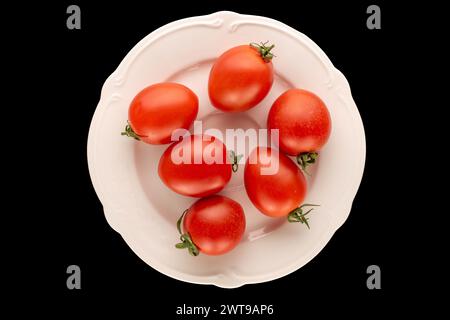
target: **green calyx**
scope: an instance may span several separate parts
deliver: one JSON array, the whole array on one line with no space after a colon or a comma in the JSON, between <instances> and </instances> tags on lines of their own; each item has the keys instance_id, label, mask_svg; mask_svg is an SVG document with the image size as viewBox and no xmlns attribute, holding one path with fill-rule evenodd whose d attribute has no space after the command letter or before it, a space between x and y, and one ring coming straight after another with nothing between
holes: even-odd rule
<instances>
[{"instance_id":1,"label":"green calyx","mask_svg":"<svg viewBox=\"0 0 450 320\"><path fill-rule=\"evenodd\" d=\"M136 140L140 141L141 140L141 136L138 135L132 128L128 121L127 120L127 124L124 131L122 132L121 133L122 136L127 136L135 139Z\"/></svg>"},{"instance_id":2,"label":"green calyx","mask_svg":"<svg viewBox=\"0 0 450 320\"><path fill-rule=\"evenodd\" d=\"M242 155L236 155L236 153L235 152L231 150L229 153L229 157L231 161L232 165L232 170L233 172L237 172L238 170L238 164L241 159L244 156Z\"/></svg>"},{"instance_id":3,"label":"green calyx","mask_svg":"<svg viewBox=\"0 0 450 320\"><path fill-rule=\"evenodd\" d=\"M189 233L183 233L181 229L182 220L188 211L188 209L186 209L178 220L177 223L177 228L180 234L180 241L182 241L174 246L178 249L183 249L187 248L190 255L194 256L198 256L199 255L199 251L195 244L193 242Z\"/></svg>"},{"instance_id":4,"label":"green calyx","mask_svg":"<svg viewBox=\"0 0 450 320\"><path fill-rule=\"evenodd\" d=\"M254 43L250 43L250 46L257 49L265 62L270 62L275 55L270 51L276 46L274 44L267 46L268 41L266 42L261 42L260 44Z\"/></svg>"},{"instance_id":5,"label":"green calyx","mask_svg":"<svg viewBox=\"0 0 450 320\"><path fill-rule=\"evenodd\" d=\"M308 221L309 217L305 217L315 208L310 208L307 212L303 212L304 207L318 206L320 205L310 204L304 204L290 212L287 218L290 223L299 222L305 224L310 230L310 227Z\"/></svg>"},{"instance_id":6,"label":"green calyx","mask_svg":"<svg viewBox=\"0 0 450 320\"><path fill-rule=\"evenodd\" d=\"M315 163L319 155L317 152L308 152L304 153L300 153L296 158L297 162L300 166L304 172L308 173L306 169L309 166Z\"/></svg>"}]
</instances>

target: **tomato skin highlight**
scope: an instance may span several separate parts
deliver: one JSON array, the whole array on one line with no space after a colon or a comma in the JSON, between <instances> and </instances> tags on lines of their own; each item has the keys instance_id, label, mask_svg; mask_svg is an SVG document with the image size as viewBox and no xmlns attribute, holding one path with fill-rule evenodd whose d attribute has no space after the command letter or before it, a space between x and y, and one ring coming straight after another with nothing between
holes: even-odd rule
<instances>
[{"instance_id":1,"label":"tomato skin highlight","mask_svg":"<svg viewBox=\"0 0 450 320\"><path fill-rule=\"evenodd\" d=\"M279 129L279 149L284 152L290 155L298 155L303 153L319 151L325 145L329 138L331 131L331 118L328 110L324 102L315 94L306 90L298 89L290 89L279 96L273 104L269 112L267 123L268 129Z\"/></svg>"},{"instance_id":2,"label":"tomato skin highlight","mask_svg":"<svg viewBox=\"0 0 450 320\"><path fill-rule=\"evenodd\" d=\"M273 65L271 61L265 61L261 56L257 49L249 45L242 45L230 49L221 55L214 64L210 72L208 87L209 98L213 106L225 112L239 112L247 110L255 106L264 99L272 87L273 81Z\"/></svg>"},{"instance_id":3,"label":"tomato skin highlight","mask_svg":"<svg viewBox=\"0 0 450 320\"><path fill-rule=\"evenodd\" d=\"M175 192L185 196L198 197L203 197L211 195L218 192L224 188L231 178L232 172L231 164L227 162L228 160L226 146L216 137L204 135L190 135L185 137L181 140L170 145L162 155L159 162L158 174L165 185ZM186 158L190 158L190 163L177 163L172 160L172 150L175 154L177 150L185 147L191 152ZM219 158L221 163L214 163L208 164L207 159L204 152L205 148L214 148L222 153ZM195 163L195 159L200 159L202 163Z\"/></svg>"},{"instance_id":4,"label":"tomato skin highlight","mask_svg":"<svg viewBox=\"0 0 450 320\"><path fill-rule=\"evenodd\" d=\"M275 149L268 147L257 147L251 153L245 165L244 178L245 187L249 198L255 207L264 214L271 217L282 217L286 216L303 202L306 195L307 187L306 179L298 167L292 160L282 153ZM278 157L278 170L273 175L265 175L261 174L261 169L269 167L275 163ZM252 158L256 160L256 163L251 163Z\"/></svg>"},{"instance_id":5,"label":"tomato skin highlight","mask_svg":"<svg viewBox=\"0 0 450 320\"><path fill-rule=\"evenodd\" d=\"M196 118L198 111L198 98L195 93L185 86L177 83L164 82L152 85L145 88L137 94L130 104L128 115L129 122L132 129L139 137L144 142L150 144L167 144L171 142L171 135L173 131L179 128L188 129Z\"/></svg>"},{"instance_id":6,"label":"tomato skin highlight","mask_svg":"<svg viewBox=\"0 0 450 320\"><path fill-rule=\"evenodd\" d=\"M203 198L197 201L189 208L184 220L183 224L185 232L188 232L193 242L202 253L209 255L220 255L228 252L234 248L240 241L244 233L246 224L245 216L242 206L237 202L229 198L218 195L214 195L209 197Z\"/></svg>"}]
</instances>

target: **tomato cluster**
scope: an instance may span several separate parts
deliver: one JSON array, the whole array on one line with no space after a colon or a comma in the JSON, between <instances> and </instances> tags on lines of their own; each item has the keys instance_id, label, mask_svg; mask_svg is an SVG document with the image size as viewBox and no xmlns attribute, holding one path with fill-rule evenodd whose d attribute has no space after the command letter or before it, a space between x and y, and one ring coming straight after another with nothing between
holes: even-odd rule
<instances>
[{"instance_id":1,"label":"tomato cluster","mask_svg":"<svg viewBox=\"0 0 450 320\"><path fill-rule=\"evenodd\" d=\"M307 215L312 209L304 212L305 207L314 206L310 204L302 204L307 192L307 183L303 173L309 165L315 163L319 151L328 140L331 130L331 118L325 103L315 94L303 89L290 89L279 96L271 107L267 121L267 129L278 129L279 135L278 149L258 146L250 154L245 164L244 181L246 192L253 205L262 213L271 217L287 217L288 222L302 222L309 228ZM232 162L228 161L226 146L218 138L205 135L186 135L169 146L160 158L158 173L161 180L168 188L181 195L201 198L192 204L182 215L177 223L181 241L175 247L187 249L194 257L201 252L210 255L220 255L232 250L240 241L244 233L246 223L244 211L240 204L229 198L215 194L224 188L237 168L238 157L231 150ZM208 84L208 95L213 106L224 112L242 112L257 106L268 94L272 86L274 77L272 45L252 43L231 48L218 58L211 69ZM127 124L122 134L149 144L169 144L173 133L176 129L189 129L198 114L198 99L195 93L185 86L177 83L164 82L152 85L139 92L130 104ZM287 156L295 156L298 166ZM205 157L207 153L214 156L214 161ZM276 167L275 172L267 172Z\"/></svg>"}]
</instances>

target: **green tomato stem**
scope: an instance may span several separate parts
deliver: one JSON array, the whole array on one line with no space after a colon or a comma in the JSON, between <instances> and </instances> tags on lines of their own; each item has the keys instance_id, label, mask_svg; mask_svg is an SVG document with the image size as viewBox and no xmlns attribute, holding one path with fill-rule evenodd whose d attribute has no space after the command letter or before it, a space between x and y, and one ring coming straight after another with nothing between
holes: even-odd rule
<instances>
[{"instance_id":1,"label":"green tomato stem","mask_svg":"<svg viewBox=\"0 0 450 320\"><path fill-rule=\"evenodd\" d=\"M257 49L265 62L270 62L275 55L270 51L276 46L274 44L267 46L268 41L266 42L261 42L260 44L254 43L250 43L250 46Z\"/></svg>"},{"instance_id":2,"label":"green tomato stem","mask_svg":"<svg viewBox=\"0 0 450 320\"><path fill-rule=\"evenodd\" d=\"M303 171L309 174L306 169L307 169L307 167L315 163L319 155L317 152L306 152L304 153L300 153L296 158L298 164L299 164Z\"/></svg>"},{"instance_id":3,"label":"green tomato stem","mask_svg":"<svg viewBox=\"0 0 450 320\"><path fill-rule=\"evenodd\" d=\"M320 205L311 204L304 204L299 207L291 211L287 217L288 221L291 223L299 222L306 225L310 230L309 222L308 224L308 222L309 218L305 216L307 215L315 208L311 208L306 212L304 214L303 209L305 207L315 206L319 206Z\"/></svg>"},{"instance_id":4,"label":"green tomato stem","mask_svg":"<svg viewBox=\"0 0 450 320\"><path fill-rule=\"evenodd\" d=\"M232 170L233 172L237 172L238 170L238 166L239 162L243 156L244 155L236 155L236 153L234 151L230 150L229 153L229 157L232 163Z\"/></svg>"},{"instance_id":5,"label":"green tomato stem","mask_svg":"<svg viewBox=\"0 0 450 320\"><path fill-rule=\"evenodd\" d=\"M127 120L127 124L124 131L122 132L121 133L122 136L127 136L136 140L140 141L141 139L139 135L134 131L128 121Z\"/></svg>"},{"instance_id":6,"label":"green tomato stem","mask_svg":"<svg viewBox=\"0 0 450 320\"><path fill-rule=\"evenodd\" d=\"M190 255L194 256L198 256L199 255L199 251L197 247L192 240L190 234L186 232L184 234L182 231L182 227L181 227L184 216L188 213L188 209L186 209L177 221L177 230L179 231L180 235L180 243L175 244L176 249L183 249L187 248Z\"/></svg>"}]
</instances>

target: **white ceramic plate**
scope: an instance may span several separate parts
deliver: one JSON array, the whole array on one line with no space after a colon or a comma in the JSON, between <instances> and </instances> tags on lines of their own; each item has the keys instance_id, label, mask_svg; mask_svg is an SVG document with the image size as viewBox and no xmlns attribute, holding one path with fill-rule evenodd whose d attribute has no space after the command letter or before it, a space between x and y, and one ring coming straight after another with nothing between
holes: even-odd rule
<instances>
[{"instance_id":1,"label":"white ceramic plate","mask_svg":"<svg viewBox=\"0 0 450 320\"><path fill-rule=\"evenodd\" d=\"M112 228L118 231L133 251L151 267L171 277L188 282L231 288L250 283L257 283L279 278L300 268L317 255L347 218L362 177L365 159L365 139L363 125L346 80L317 45L303 34L278 21L263 17L237 14L232 12L218 12L210 15L183 19L166 25L148 35L131 50L116 70L106 81L102 89L101 98L92 120L88 141L88 162L93 185L103 205L106 218ZM198 95L200 103L198 118L204 120L205 127L232 128L264 128L268 111L275 98L289 87L298 87L313 91L323 99L329 108L333 125L331 136L309 178L309 191L305 202L321 204L310 216L310 231L303 225L286 223L285 219L268 218L259 213L249 201L242 183L242 165L222 194L240 202L246 213L247 229L241 244L227 255L213 257L204 255L193 258L184 251L173 248L179 236L175 226L178 216L196 200L181 196L167 189L158 177L157 168L160 156L167 146L150 146L119 135L126 123L129 104L135 94L148 85L168 80L179 82L188 86ZM274 63L276 76L272 90L260 105L245 113L224 115L217 111L210 105L207 93L208 74L214 59L232 46L267 40L276 44Z\"/></svg>"}]
</instances>

